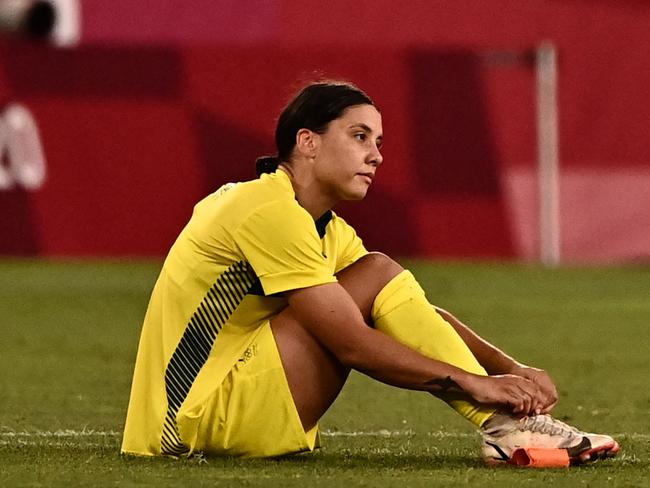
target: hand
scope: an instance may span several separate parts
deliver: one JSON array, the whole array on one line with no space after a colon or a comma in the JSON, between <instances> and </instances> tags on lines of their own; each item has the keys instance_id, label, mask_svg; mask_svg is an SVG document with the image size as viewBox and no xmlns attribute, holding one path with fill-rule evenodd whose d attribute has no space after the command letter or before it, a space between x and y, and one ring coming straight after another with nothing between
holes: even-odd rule
<instances>
[{"instance_id":1,"label":"hand","mask_svg":"<svg viewBox=\"0 0 650 488\"><path fill-rule=\"evenodd\" d=\"M537 414L545 414L550 412L558 402L558 392L552 380L547 372L541 369L540 369L520 364L513 368L511 373L528 379L538 385L544 397L543 405L540 410L535 412Z\"/></svg>"},{"instance_id":2,"label":"hand","mask_svg":"<svg viewBox=\"0 0 650 488\"><path fill-rule=\"evenodd\" d=\"M480 403L494 405L501 409L520 415L532 415L542 411L546 402L546 395L538 384L524 377L511 374L484 376L472 375L471 379L462 386L471 396L475 400Z\"/></svg>"}]
</instances>

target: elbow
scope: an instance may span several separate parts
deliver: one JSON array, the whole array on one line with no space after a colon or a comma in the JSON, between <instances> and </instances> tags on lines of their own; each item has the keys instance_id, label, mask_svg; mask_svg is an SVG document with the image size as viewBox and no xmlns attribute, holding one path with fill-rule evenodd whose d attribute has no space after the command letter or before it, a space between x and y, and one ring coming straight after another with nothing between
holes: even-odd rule
<instances>
[{"instance_id":1,"label":"elbow","mask_svg":"<svg viewBox=\"0 0 650 488\"><path fill-rule=\"evenodd\" d=\"M336 359L346 368L357 370L363 370L363 367L368 361L363 352L352 344L349 344L334 352Z\"/></svg>"},{"instance_id":2,"label":"elbow","mask_svg":"<svg viewBox=\"0 0 650 488\"><path fill-rule=\"evenodd\" d=\"M354 329L357 333L350 331L346 336L345 340L339 341L330 350L339 362L344 366L348 368L364 372L376 369L377 365L381 360L382 355L381 351L384 344L377 339L385 337L380 333L364 324Z\"/></svg>"}]
</instances>

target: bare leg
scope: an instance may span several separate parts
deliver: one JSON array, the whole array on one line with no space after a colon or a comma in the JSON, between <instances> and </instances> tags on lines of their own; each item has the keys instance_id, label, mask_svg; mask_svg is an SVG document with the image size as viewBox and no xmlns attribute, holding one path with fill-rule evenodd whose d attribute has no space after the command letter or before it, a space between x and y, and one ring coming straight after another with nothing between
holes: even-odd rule
<instances>
[{"instance_id":1,"label":"bare leg","mask_svg":"<svg viewBox=\"0 0 650 488\"><path fill-rule=\"evenodd\" d=\"M340 364L335 357L316 340L294 317L289 306L271 321L271 325L291 392L304 428L307 430L312 428L335 400L349 374L349 369ZM366 322L370 323L370 313L375 298L385 285L404 269L382 253L370 253L337 274L338 281L351 296L359 308Z\"/></svg>"}]
</instances>

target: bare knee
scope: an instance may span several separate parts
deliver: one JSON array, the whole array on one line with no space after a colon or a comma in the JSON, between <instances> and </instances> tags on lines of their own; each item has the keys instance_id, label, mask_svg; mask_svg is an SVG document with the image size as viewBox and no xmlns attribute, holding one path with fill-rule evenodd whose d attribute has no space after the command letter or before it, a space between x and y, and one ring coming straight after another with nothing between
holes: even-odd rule
<instances>
[{"instance_id":1,"label":"bare knee","mask_svg":"<svg viewBox=\"0 0 650 488\"><path fill-rule=\"evenodd\" d=\"M365 320L369 323L370 319L370 312L376 296L393 278L403 271L403 267L383 253L373 252L364 256L338 273L337 278L339 282L351 296L359 308Z\"/></svg>"},{"instance_id":2,"label":"bare knee","mask_svg":"<svg viewBox=\"0 0 650 488\"><path fill-rule=\"evenodd\" d=\"M385 254L378 252L371 252L361 258L338 273L337 278L344 281L351 275L358 276L366 280L366 285L375 284L381 288L396 276L403 271L403 267Z\"/></svg>"},{"instance_id":3,"label":"bare knee","mask_svg":"<svg viewBox=\"0 0 650 488\"><path fill-rule=\"evenodd\" d=\"M377 276L378 280L384 279L386 283L405 269L402 266L387 255L380 252L371 252L359 259L355 264L359 263L360 266L368 266Z\"/></svg>"}]
</instances>

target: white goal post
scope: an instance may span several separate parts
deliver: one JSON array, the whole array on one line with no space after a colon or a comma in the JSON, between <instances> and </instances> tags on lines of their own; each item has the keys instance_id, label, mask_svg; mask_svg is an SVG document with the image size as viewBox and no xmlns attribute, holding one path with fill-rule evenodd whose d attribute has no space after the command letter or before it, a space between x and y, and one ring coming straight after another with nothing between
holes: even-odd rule
<instances>
[{"instance_id":1,"label":"white goal post","mask_svg":"<svg viewBox=\"0 0 650 488\"><path fill-rule=\"evenodd\" d=\"M539 258L542 264L549 266L556 266L561 262L560 208L559 127L558 104L558 75L557 48L552 42L546 41L539 44L535 51L536 107L537 154L538 176L539 208Z\"/></svg>"}]
</instances>

